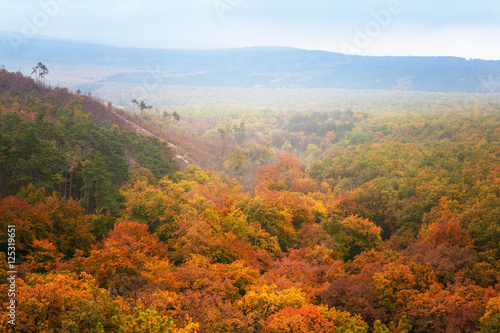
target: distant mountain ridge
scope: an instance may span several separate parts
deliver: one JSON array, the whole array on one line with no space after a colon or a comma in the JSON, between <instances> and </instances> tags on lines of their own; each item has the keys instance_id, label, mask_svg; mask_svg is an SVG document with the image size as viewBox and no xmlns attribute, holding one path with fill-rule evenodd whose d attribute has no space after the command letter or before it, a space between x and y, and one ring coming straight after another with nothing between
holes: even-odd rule
<instances>
[{"instance_id":1,"label":"distant mountain ridge","mask_svg":"<svg viewBox=\"0 0 500 333\"><path fill-rule=\"evenodd\" d=\"M88 78L81 78L86 83L142 83L146 82L171 85L235 87L300 88L377 89L440 92L467 92L471 93L498 92L495 83L500 82L500 61L484 60L470 60L454 57L392 57L352 56L324 51L314 51L283 47L257 47L233 49L193 50L174 50L127 48L75 42L50 38L36 37L12 44L15 34L2 32L0 36L0 64L12 70L42 61L50 68L79 67L88 68ZM96 74L95 65L101 68L100 72ZM108 68L109 72L102 72L102 68Z\"/></svg>"}]
</instances>

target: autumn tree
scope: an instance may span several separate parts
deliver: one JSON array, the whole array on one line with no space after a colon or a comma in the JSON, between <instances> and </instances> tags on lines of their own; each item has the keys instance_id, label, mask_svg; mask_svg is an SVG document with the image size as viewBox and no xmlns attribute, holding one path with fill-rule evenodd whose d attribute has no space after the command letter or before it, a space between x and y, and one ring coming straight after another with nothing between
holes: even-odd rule
<instances>
[{"instance_id":1,"label":"autumn tree","mask_svg":"<svg viewBox=\"0 0 500 333\"><path fill-rule=\"evenodd\" d=\"M263 330L265 332L343 332L355 332L364 333L368 331L368 325L356 316L352 317L349 313L338 311L333 308L329 309L323 306L305 306L299 309L289 307L285 308L270 316L265 322Z\"/></svg>"},{"instance_id":2,"label":"autumn tree","mask_svg":"<svg viewBox=\"0 0 500 333\"><path fill-rule=\"evenodd\" d=\"M109 332L116 332L116 326L112 324L111 318L119 309L119 304L111 300L108 292L97 287L94 279L87 274L83 273L79 275L52 273L48 275L41 275L35 274L26 280L26 284L20 282L18 293L18 306L16 316L16 329L25 332L62 332L66 331Z\"/></svg>"},{"instance_id":3,"label":"autumn tree","mask_svg":"<svg viewBox=\"0 0 500 333\"><path fill-rule=\"evenodd\" d=\"M342 252L343 252L347 259L351 259L362 252L374 249L380 249L382 243L381 234L381 228L368 220L355 215L356 216L350 216L344 219L337 220L335 217L331 218L322 225L328 233L333 236L338 243Z\"/></svg>"},{"instance_id":4,"label":"autumn tree","mask_svg":"<svg viewBox=\"0 0 500 333\"><path fill-rule=\"evenodd\" d=\"M494 297L489 300L487 304L486 311L480 319L480 333L490 333L497 332L500 328L500 297Z\"/></svg>"},{"instance_id":5,"label":"autumn tree","mask_svg":"<svg viewBox=\"0 0 500 333\"><path fill-rule=\"evenodd\" d=\"M126 295L146 287L155 287L172 288L176 285L170 269L171 265L167 258L167 247L154 235L149 234L147 225L124 221L116 224L110 233L108 238L104 239L102 243L97 245L91 250L90 255L85 262L85 270L96 277L96 281L100 287L110 290L113 295Z\"/></svg>"}]
</instances>

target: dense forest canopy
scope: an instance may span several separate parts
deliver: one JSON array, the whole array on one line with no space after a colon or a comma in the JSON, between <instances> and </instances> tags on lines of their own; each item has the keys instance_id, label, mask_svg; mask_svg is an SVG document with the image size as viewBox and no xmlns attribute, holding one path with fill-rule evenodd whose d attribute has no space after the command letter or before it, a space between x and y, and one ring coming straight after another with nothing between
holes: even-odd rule
<instances>
[{"instance_id":1,"label":"dense forest canopy","mask_svg":"<svg viewBox=\"0 0 500 333\"><path fill-rule=\"evenodd\" d=\"M444 332L500 332L500 104L494 101L467 103L446 95L441 98L410 95L402 101L381 100L369 107L333 108L287 112L279 109L234 111L216 110L180 113L180 119L172 119L154 108L146 112L130 109L131 114L90 97L41 84L20 74L0 69L0 248L7 249L7 225L16 225L17 249L17 322L14 328L7 323L6 306L1 307L0 327L7 332ZM7 265L1 266L0 300L7 305ZM190 160L188 164L179 162L177 155Z\"/></svg>"}]
</instances>

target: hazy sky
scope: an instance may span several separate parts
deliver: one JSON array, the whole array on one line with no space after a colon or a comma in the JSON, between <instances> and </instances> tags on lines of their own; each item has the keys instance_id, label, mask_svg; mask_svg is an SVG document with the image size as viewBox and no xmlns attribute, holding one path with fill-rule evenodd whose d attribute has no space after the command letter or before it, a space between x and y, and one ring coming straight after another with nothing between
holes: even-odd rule
<instances>
[{"instance_id":1,"label":"hazy sky","mask_svg":"<svg viewBox=\"0 0 500 333\"><path fill-rule=\"evenodd\" d=\"M379 55L449 55L469 58L500 59L500 0L494 0L312 0L0 0L0 30L11 31L122 46L159 48L207 48L257 46L289 46L307 49L315 49L356 54Z\"/></svg>"}]
</instances>

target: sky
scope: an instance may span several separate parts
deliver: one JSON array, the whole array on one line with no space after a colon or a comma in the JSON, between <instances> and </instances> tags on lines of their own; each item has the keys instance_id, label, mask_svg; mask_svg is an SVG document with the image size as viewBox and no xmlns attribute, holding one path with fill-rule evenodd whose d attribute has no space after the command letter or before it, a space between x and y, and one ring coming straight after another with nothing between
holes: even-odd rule
<instances>
[{"instance_id":1,"label":"sky","mask_svg":"<svg viewBox=\"0 0 500 333\"><path fill-rule=\"evenodd\" d=\"M263 46L285 46L363 55L416 56L457 56L461 57L500 60L500 0L265 0L0 0L0 31L11 31L31 36L38 35L117 46L157 48L217 48Z\"/></svg>"}]
</instances>

